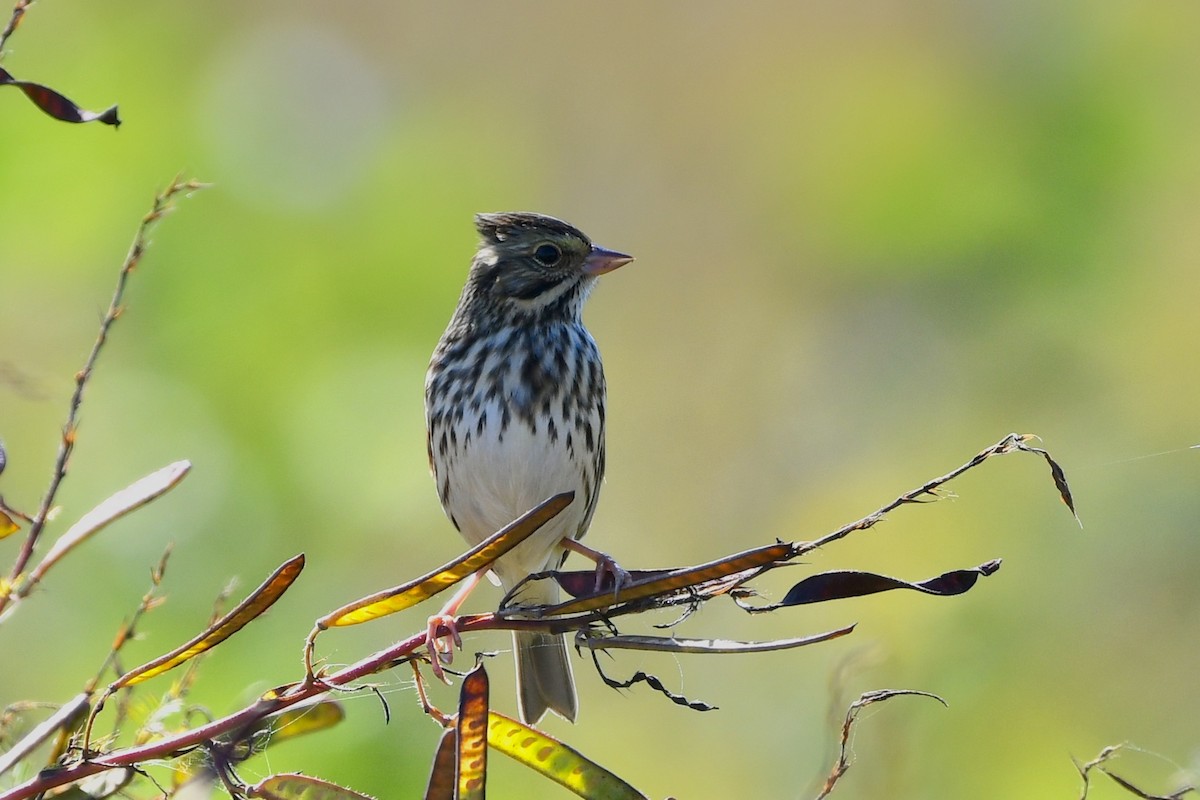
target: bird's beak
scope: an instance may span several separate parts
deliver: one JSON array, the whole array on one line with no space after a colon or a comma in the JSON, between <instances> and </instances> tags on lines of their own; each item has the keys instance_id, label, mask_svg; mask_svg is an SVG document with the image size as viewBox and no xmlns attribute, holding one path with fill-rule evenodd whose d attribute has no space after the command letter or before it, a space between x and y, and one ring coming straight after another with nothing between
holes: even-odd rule
<instances>
[{"instance_id":1,"label":"bird's beak","mask_svg":"<svg viewBox=\"0 0 1200 800\"><path fill-rule=\"evenodd\" d=\"M583 272L589 275L596 276L610 272L634 260L632 256L593 245L591 251L585 259L583 267Z\"/></svg>"}]
</instances>

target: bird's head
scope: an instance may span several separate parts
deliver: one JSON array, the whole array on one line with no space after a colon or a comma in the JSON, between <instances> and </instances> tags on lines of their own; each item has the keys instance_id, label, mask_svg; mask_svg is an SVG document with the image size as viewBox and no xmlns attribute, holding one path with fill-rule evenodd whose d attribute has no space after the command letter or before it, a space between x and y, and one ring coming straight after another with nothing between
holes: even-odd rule
<instances>
[{"instance_id":1,"label":"bird's head","mask_svg":"<svg viewBox=\"0 0 1200 800\"><path fill-rule=\"evenodd\" d=\"M502 306L509 314L530 315L540 318L562 316L577 320L585 297L598 276L633 261L631 256L594 245L589 238L575 227L552 217L526 212L477 214L475 222L482 239L471 269L468 285L496 311Z\"/></svg>"}]
</instances>

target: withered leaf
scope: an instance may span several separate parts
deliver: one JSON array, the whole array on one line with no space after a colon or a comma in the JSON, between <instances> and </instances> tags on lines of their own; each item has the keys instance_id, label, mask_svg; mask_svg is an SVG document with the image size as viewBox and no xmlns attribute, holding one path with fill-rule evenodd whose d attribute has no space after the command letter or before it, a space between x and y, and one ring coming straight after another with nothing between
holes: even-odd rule
<instances>
[{"instance_id":1,"label":"withered leaf","mask_svg":"<svg viewBox=\"0 0 1200 800\"><path fill-rule=\"evenodd\" d=\"M439 742L434 758L424 800L454 800L456 786L455 763L457 751L456 732L453 727L445 730Z\"/></svg>"},{"instance_id":2,"label":"withered leaf","mask_svg":"<svg viewBox=\"0 0 1200 800\"><path fill-rule=\"evenodd\" d=\"M975 568L950 571L924 581L914 582L868 572L848 570L826 572L811 576L794 585L779 603L763 607L742 606L754 612L774 610L780 608L872 594L897 589L910 589L938 596L949 596L961 594L972 588L979 577L991 575L999 569L1001 561L997 559L985 563Z\"/></svg>"},{"instance_id":3,"label":"withered leaf","mask_svg":"<svg viewBox=\"0 0 1200 800\"><path fill-rule=\"evenodd\" d=\"M626 689L643 682L676 704L697 711L703 712L717 710L717 706L702 701L690 700L685 696L674 692L667 688L657 676L638 670L626 681L619 681L608 676L600 665L597 655L598 650L592 649L592 655L593 663L598 674L606 685L614 689Z\"/></svg>"},{"instance_id":4,"label":"withered leaf","mask_svg":"<svg viewBox=\"0 0 1200 800\"><path fill-rule=\"evenodd\" d=\"M121 123L118 114L118 107L115 105L101 112L92 112L83 109L60 93L42 84L15 79L7 70L0 67L0 86L10 85L20 89L44 113L58 120L71 123L82 123L97 121L117 128Z\"/></svg>"}]
</instances>

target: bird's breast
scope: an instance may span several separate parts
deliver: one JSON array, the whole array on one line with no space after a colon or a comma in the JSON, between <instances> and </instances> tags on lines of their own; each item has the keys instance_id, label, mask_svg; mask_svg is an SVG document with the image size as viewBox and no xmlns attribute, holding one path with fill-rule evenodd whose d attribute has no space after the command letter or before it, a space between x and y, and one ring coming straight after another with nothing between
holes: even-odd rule
<instances>
[{"instance_id":1,"label":"bird's breast","mask_svg":"<svg viewBox=\"0 0 1200 800\"><path fill-rule=\"evenodd\" d=\"M576 501L509 557L506 572L525 574L542 569L560 537L581 535L590 519L603 470L604 378L596 346L583 326L560 326L539 336L536 332L505 330L480 340L439 349L427 380L427 410L430 453L443 505L468 542L476 543L545 499L564 491L575 491Z\"/></svg>"}]
</instances>

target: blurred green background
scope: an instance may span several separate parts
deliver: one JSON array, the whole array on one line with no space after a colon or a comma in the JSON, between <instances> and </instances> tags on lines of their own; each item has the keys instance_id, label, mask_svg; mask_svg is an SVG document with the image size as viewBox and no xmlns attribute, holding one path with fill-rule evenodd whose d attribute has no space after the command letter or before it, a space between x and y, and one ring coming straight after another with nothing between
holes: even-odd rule
<instances>
[{"instance_id":1,"label":"blurred green background","mask_svg":"<svg viewBox=\"0 0 1200 800\"><path fill-rule=\"evenodd\" d=\"M1071 478L1084 528L1061 505L1042 461L1021 455L995 460L952 485L957 499L902 510L879 527L814 555L807 569L865 568L915 580L1003 556L1004 568L959 599L896 593L752 618L716 602L679 628L680 635L767 639L860 623L854 636L805 650L740 658L621 656L609 668L618 677L641 668L720 711L691 713L644 689L615 694L580 659L581 723L547 728L652 796L808 798L832 762L837 717L859 691L893 686L938 692L951 706L904 698L866 713L853 743L857 760L837 797L1076 797L1078 760L1124 740L1139 746L1113 768L1163 792L1197 772L1200 468L1196 365L1200 180L1200 7L1186 2L739 4L688 2L579 4L75 3L37 3L11 41L3 66L94 109L120 103L122 129L51 122L11 88L0 92L0 433L10 454L0 488L8 502L33 510L47 479L68 398L137 221L176 171L214 183L161 224L88 393L57 532L113 491L175 459L190 458L195 470L175 493L112 528L50 574L39 594L0 630L0 700L65 701L98 666L167 542L175 542L163 606L147 618L126 662L154 656L199 630L220 587L237 576L241 595L296 551L308 554L306 574L276 609L205 661L193 699L221 714L300 674L300 643L316 617L349 600L424 572L461 549L426 475L421 385L428 356L453 308L474 247L473 212L529 208L560 216L638 262L604 279L586 311L610 382L608 483L588 541L633 568L697 563L775 539L813 539L948 470L1011 431L1039 433ZM245 778L298 769L386 798L419 797L439 730L420 714L406 669L379 678L393 717L371 695L345 699L350 718L336 731L283 745L242 769ZM346 663L423 625L426 609L322 638L323 656ZM563 798L568 793L495 756L493 796ZM496 706L514 709L508 655L491 663ZM761 585L776 599L801 572L793 570ZM0 542L0 563L12 563L20 536ZM500 636L467 643L470 650L510 647ZM1102 782L1092 798L1128 796ZM485 586L472 608L498 601Z\"/></svg>"}]
</instances>

